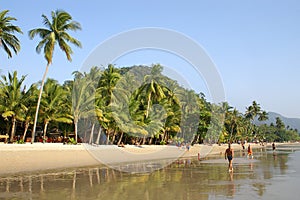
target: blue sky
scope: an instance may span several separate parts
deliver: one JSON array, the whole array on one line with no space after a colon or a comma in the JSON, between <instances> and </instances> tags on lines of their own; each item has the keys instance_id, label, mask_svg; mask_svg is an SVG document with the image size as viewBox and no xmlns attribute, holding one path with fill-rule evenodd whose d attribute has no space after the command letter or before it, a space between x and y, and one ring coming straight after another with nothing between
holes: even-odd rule
<instances>
[{"instance_id":1,"label":"blue sky","mask_svg":"<svg viewBox=\"0 0 300 200\"><path fill-rule=\"evenodd\" d=\"M19 36L22 45L20 53L9 60L4 52L0 53L0 65L1 73L6 75L8 71L18 70L19 75L27 75L26 84L39 81L43 74L46 64L43 54L39 55L34 51L39 38L31 41L28 37L28 30L42 26L42 14L49 16L51 11L58 9L62 9L70 13L76 21L80 22L83 30L71 34L83 43L83 49L73 48L73 62L68 62L60 50L56 49L48 77L54 78L62 82L68 79L72 79L72 72L80 69L82 64L91 52L102 42L116 34L133 29L145 27L158 27L177 31L191 38L204 48L217 67L223 82L227 102L242 112L254 100L258 102L264 110L277 112L288 117L300 117L300 93L298 88L300 84L300 4L297 0L277 1L261 1L257 0L251 1L180 1L160 1L156 0L150 1L98 1L94 0L86 1L56 0L50 1L22 0L22 1L12 0L8 1L1 1L1 10L8 9L11 15L19 20L13 23L20 26L25 34ZM113 62L118 66L128 66L136 64L143 64L160 63L182 75L192 88L203 91L210 99L204 80L198 77L193 77L193 72L189 70L191 66L182 59L164 52L147 50L130 53Z\"/></svg>"}]
</instances>

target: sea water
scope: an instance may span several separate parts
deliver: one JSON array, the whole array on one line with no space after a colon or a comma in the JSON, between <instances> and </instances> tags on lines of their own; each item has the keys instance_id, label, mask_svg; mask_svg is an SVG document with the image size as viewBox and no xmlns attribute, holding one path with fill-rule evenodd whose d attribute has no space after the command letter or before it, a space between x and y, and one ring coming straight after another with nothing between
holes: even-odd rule
<instances>
[{"instance_id":1,"label":"sea water","mask_svg":"<svg viewBox=\"0 0 300 200\"><path fill-rule=\"evenodd\" d=\"M235 153L235 157L233 161L234 172L228 172L228 162L224 159L224 155L216 155L204 158L200 160L191 158L179 159L164 168L158 168L150 173L130 173L124 172L105 166L97 166L85 168L79 168L28 174L12 175L0 177L0 199L107 199L126 199L130 200L141 199L153 200L160 199L168 200L181 199L237 199L241 200L258 199L298 199L300 195L300 151L297 151L298 146L283 146L275 151L265 149L261 149L254 151L254 159L248 159L245 152L241 151ZM146 168L159 166L159 160L145 163L123 164L121 168L132 167Z\"/></svg>"}]
</instances>

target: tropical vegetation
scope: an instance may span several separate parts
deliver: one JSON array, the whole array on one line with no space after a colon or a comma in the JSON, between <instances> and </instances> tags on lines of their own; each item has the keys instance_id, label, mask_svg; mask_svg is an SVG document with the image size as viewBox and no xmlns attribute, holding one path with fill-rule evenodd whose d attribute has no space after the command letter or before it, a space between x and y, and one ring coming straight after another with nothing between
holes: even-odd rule
<instances>
[{"instance_id":1,"label":"tropical vegetation","mask_svg":"<svg viewBox=\"0 0 300 200\"><path fill-rule=\"evenodd\" d=\"M52 63L54 47L56 43L66 55L67 59L71 61L72 48L66 43L70 43L81 48L81 42L70 36L67 31L75 31L81 29L80 23L72 20L70 13L60 10L51 13L51 20L42 14L43 22L46 28L37 28L29 31L30 39L40 35L41 40L35 49L39 54L42 50L47 63L45 72L41 82L32 84L28 89L24 83L26 76L19 77L16 71L1 76L0 83L0 126L1 134L9 134L11 142L23 143L24 141L57 142L64 142L74 144L81 142L97 144L162 144L187 142L192 144L203 143L220 143L249 141L253 142L294 141L299 140L299 131L286 126L279 117L274 124L265 124L257 125L256 120L263 122L269 118L267 112L261 109L260 105L255 101L242 112L231 106L226 102L216 104L207 100L204 94L183 87L175 80L163 75L163 66L156 64L149 66L116 67L110 63L105 69L92 65L89 72L81 72L77 71L73 73L73 80L66 81L62 84L52 78L46 79L48 68ZM1 11L0 16L0 43L10 58L11 57L10 46L16 54L20 49L20 44L14 33L21 33L20 28L11 24L16 18L6 16L9 11ZM35 130L39 127L39 132Z\"/></svg>"},{"instance_id":2,"label":"tropical vegetation","mask_svg":"<svg viewBox=\"0 0 300 200\"><path fill-rule=\"evenodd\" d=\"M52 20L49 20L47 16L42 15L43 21L45 28L39 28L33 29L29 31L29 36L31 40L36 36L40 36L41 40L36 47L36 52L40 53L43 48L45 60L46 58L47 63L46 67L41 83L39 95L36 108L36 112L34 120L34 124L32 134L32 142L34 141L37 121L42 94L44 84L48 71L49 67L52 63L53 55L55 46L57 43L61 50L65 53L68 60L71 61L71 55L73 52L71 48L68 44L68 42L78 47L82 47L80 41L79 41L68 34L68 31L75 31L81 29L81 25L77 22L72 20L72 16L68 13L62 10L51 11L51 16Z\"/></svg>"},{"instance_id":3,"label":"tropical vegetation","mask_svg":"<svg viewBox=\"0 0 300 200\"><path fill-rule=\"evenodd\" d=\"M0 12L0 47L2 47L8 56L8 58L12 58L12 54L11 49L16 54L20 51L20 47L21 48L19 39L16 37L15 33L22 33L21 29L19 27L12 24L12 21L16 21L17 19L13 17L7 15L9 11L7 10L5 10Z\"/></svg>"},{"instance_id":4,"label":"tropical vegetation","mask_svg":"<svg viewBox=\"0 0 300 200\"><path fill-rule=\"evenodd\" d=\"M267 119L267 113L261 109L259 104L255 101L242 113L225 102L219 105L207 101L204 94L198 94L192 90L185 89L175 81L161 74L164 67L158 64L150 66L137 66L118 68L110 64L106 69L92 67L89 73L73 72L74 78L61 85L56 80L48 78L45 83L39 114L38 126L43 127L42 134L36 136L37 141L45 141L44 138L49 137L54 133L56 137L73 137L76 144L78 138L83 142L99 144L162 144L188 142L193 144L200 143L217 143L251 141L260 142L269 142L276 141L280 142L300 140L298 130L285 126L281 119L277 118L275 124L266 124L256 125L255 120L263 121ZM6 76L2 75L0 83L0 97L1 129L3 133L9 133L11 142L31 138L34 115L34 108L38 98L38 83L34 84L27 90L24 84L25 75L18 78L16 71Z\"/></svg>"}]
</instances>

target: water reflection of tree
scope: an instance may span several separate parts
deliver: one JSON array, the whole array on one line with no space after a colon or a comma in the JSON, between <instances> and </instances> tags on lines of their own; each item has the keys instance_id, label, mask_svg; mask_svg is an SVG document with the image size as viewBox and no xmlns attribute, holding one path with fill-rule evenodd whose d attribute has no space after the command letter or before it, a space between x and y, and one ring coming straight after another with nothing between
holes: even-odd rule
<instances>
[{"instance_id":1,"label":"water reflection of tree","mask_svg":"<svg viewBox=\"0 0 300 200\"><path fill-rule=\"evenodd\" d=\"M197 198L208 199L208 193L217 193L222 194L224 190L224 185L211 184L213 180L220 180L220 174L216 168L213 173L208 173L209 176L203 177L193 173L193 167L197 166L191 163L189 167L185 166L178 169L173 165L150 174L133 174L125 173L107 168L91 168L86 170L82 169L75 170L70 172L66 172L40 175L32 175L15 178L0 179L0 187L6 182L5 191L13 196L17 193L22 192L25 196L29 195L33 197L38 197L57 198L65 197L68 193L72 199L77 199L78 195L87 199L96 195L100 199L104 198L115 199L138 199L142 198L151 199L184 199L188 196L192 199ZM208 166L204 166L204 172L210 170ZM207 188L202 186L207 184ZM227 174L222 176L226 177Z\"/></svg>"},{"instance_id":2,"label":"water reflection of tree","mask_svg":"<svg viewBox=\"0 0 300 200\"><path fill-rule=\"evenodd\" d=\"M76 169L59 173L53 173L6 178L0 178L0 200L4 191L6 196L16 196L21 194L28 199L28 196L39 199L60 199L64 197L67 199L76 199L80 198L91 199L97 198L98 199L210 199L210 195L225 196L232 198L241 187L239 180L250 180L248 184L255 188L258 196L263 196L266 189L266 182L263 180L272 178L274 172L286 173L287 165L287 155L278 155L276 159L270 160L270 155L261 155L261 164L268 167L260 167L255 163L251 170L251 165L238 166L237 171L247 171L250 173L226 173L227 165L221 164L202 163L197 160L186 159L180 160L164 168L151 173L141 174L134 174L126 173L111 169L107 167L94 167L86 169Z\"/></svg>"}]
</instances>

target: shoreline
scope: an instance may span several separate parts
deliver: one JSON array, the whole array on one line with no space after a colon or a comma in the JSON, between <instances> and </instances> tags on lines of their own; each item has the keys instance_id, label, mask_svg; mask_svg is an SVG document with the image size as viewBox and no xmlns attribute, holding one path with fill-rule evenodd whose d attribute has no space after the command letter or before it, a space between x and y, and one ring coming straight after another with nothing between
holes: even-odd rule
<instances>
[{"instance_id":1,"label":"shoreline","mask_svg":"<svg viewBox=\"0 0 300 200\"><path fill-rule=\"evenodd\" d=\"M29 143L25 144L0 144L0 157L1 161L0 170L0 176L13 174L17 174L33 172L40 172L50 170L54 170L101 165L115 164L164 159L176 159L194 157L202 159L210 155L223 154L228 146L227 144L217 145L218 144L210 145L197 144L191 147L188 151L185 147L180 147L165 145L144 145L140 147L132 145L125 145L125 147L118 147L115 145L102 145L96 146L84 144L76 145L64 145L60 143L38 143L32 144ZM252 148L265 148L270 147L271 143L264 146L251 143ZM232 148L236 151L242 150L242 146L238 144L232 144ZM244 146L247 150L248 143Z\"/></svg>"}]
</instances>

